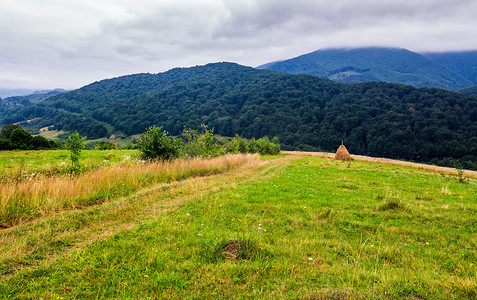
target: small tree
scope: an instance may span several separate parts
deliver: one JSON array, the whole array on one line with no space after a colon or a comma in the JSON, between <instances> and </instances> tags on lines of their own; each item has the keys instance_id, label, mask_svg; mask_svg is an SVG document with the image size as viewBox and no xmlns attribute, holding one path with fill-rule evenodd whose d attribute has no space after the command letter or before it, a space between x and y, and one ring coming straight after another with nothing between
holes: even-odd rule
<instances>
[{"instance_id":1,"label":"small tree","mask_svg":"<svg viewBox=\"0 0 477 300\"><path fill-rule=\"evenodd\" d=\"M274 137L272 140L272 144L271 147L272 153L270 154L279 154L281 150L280 143L278 137Z\"/></svg>"},{"instance_id":2,"label":"small tree","mask_svg":"<svg viewBox=\"0 0 477 300\"><path fill-rule=\"evenodd\" d=\"M143 159L150 160L160 159L161 160L168 160L176 158L180 156L183 144L181 140L172 136L168 136L168 132L162 130L162 127L158 127L154 125L148 128L145 133L142 134L137 144L138 149L141 151L141 155Z\"/></svg>"},{"instance_id":3,"label":"small tree","mask_svg":"<svg viewBox=\"0 0 477 300\"><path fill-rule=\"evenodd\" d=\"M258 153L262 154L260 155L270 154L271 150L271 144L269 138L266 136L257 140L257 147Z\"/></svg>"},{"instance_id":4,"label":"small tree","mask_svg":"<svg viewBox=\"0 0 477 300\"><path fill-rule=\"evenodd\" d=\"M460 183L466 183L466 181L464 177L464 170L463 166L461 162L458 161L454 163L454 166L457 172L457 181Z\"/></svg>"},{"instance_id":5,"label":"small tree","mask_svg":"<svg viewBox=\"0 0 477 300\"><path fill-rule=\"evenodd\" d=\"M263 155L269 154L270 155L275 155L280 153L280 145L278 139L279 138L274 138L272 143L266 135L265 137L261 138L256 141L257 147L257 152Z\"/></svg>"},{"instance_id":6,"label":"small tree","mask_svg":"<svg viewBox=\"0 0 477 300\"><path fill-rule=\"evenodd\" d=\"M252 137L249 142L248 149L249 147L249 152L252 153L257 153L258 151L258 146L256 141L254 137Z\"/></svg>"},{"instance_id":7,"label":"small tree","mask_svg":"<svg viewBox=\"0 0 477 300\"><path fill-rule=\"evenodd\" d=\"M229 153L259 153L263 155L269 154L270 155L275 155L280 153L280 148L279 139L275 136L270 143L269 137L264 137L257 140L253 138L248 141L247 139L243 138L238 135L236 135L230 142L227 147Z\"/></svg>"},{"instance_id":8,"label":"small tree","mask_svg":"<svg viewBox=\"0 0 477 300\"><path fill-rule=\"evenodd\" d=\"M185 143L184 150L184 155L191 157L216 157L225 154L225 149L219 144L215 140L213 136L213 129L209 130L207 125L201 125L202 129L202 133L200 133L196 130L189 129L185 129L182 134Z\"/></svg>"},{"instance_id":9,"label":"small tree","mask_svg":"<svg viewBox=\"0 0 477 300\"><path fill-rule=\"evenodd\" d=\"M114 150L118 149L117 145L116 144L103 141L102 141L94 146L94 150Z\"/></svg>"},{"instance_id":10,"label":"small tree","mask_svg":"<svg viewBox=\"0 0 477 300\"><path fill-rule=\"evenodd\" d=\"M42 136L38 135L37 136L33 136L31 140L31 144L34 149L47 149L52 148L52 146L48 140Z\"/></svg>"},{"instance_id":11,"label":"small tree","mask_svg":"<svg viewBox=\"0 0 477 300\"><path fill-rule=\"evenodd\" d=\"M83 143L86 139L86 137L84 137L80 138L78 132L76 131L70 135L67 139L65 145L66 143L66 148L70 151L71 167L71 172L74 173L80 173L83 168L79 161L81 150L85 148L85 146Z\"/></svg>"},{"instance_id":12,"label":"small tree","mask_svg":"<svg viewBox=\"0 0 477 300\"><path fill-rule=\"evenodd\" d=\"M31 144L32 136L29 132L24 129L20 127L11 131L10 136L11 144L13 145L14 149L29 150L29 149L33 148Z\"/></svg>"},{"instance_id":13,"label":"small tree","mask_svg":"<svg viewBox=\"0 0 477 300\"><path fill-rule=\"evenodd\" d=\"M234 138L228 143L227 148L228 152L231 153L248 153L249 151L249 142L247 139L243 138L237 134L236 134Z\"/></svg>"},{"instance_id":14,"label":"small tree","mask_svg":"<svg viewBox=\"0 0 477 300\"><path fill-rule=\"evenodd\" d=\"M3 126L0 132L0 138L9 139L12 132L13 131L16 129L21 129L21 126L12 124L8 124Z\"/></svg>"}]
</instances>

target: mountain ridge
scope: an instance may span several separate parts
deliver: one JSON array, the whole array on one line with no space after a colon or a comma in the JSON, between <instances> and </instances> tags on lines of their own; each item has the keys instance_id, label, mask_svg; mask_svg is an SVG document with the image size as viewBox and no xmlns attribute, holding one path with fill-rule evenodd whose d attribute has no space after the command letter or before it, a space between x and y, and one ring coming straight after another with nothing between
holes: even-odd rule
<instances>
[{"instance_id":1,"label":"mountain ridge","mask_svg":"<svg viewBox=\"0 0 477 300\"><path fill-rule=\"evenodd\" d=\"M307 74L344 83L353 83L375 81L411 85L417 87L428 87L441 88L455 91L472 86L473 82L455 71L447 68L429 57L401 48L369 47L362 48L328 48L318 50L289 59L262 65L256 68L265 69L294 74Z\"/></svg>"},{"instance_id":2,"label":"mountain ridge","mask_svg":"<svg viewBox=\"0 0 477 300\"><path fill-rule=\"evenodd\" d=\"M472 51L464 51L442 52L437 53L435 52L429 52L421 53L425 56L433 60L447 68L461 75L472 82L474 86L477 85L477 50Z\"/></svg>"}]
</instances>

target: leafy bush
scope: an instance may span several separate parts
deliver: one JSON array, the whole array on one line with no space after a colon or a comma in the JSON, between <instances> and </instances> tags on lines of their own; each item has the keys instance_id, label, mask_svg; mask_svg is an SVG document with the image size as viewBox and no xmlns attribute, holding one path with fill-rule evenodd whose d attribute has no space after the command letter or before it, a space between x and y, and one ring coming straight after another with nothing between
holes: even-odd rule
<instances>
[{"instance_id":1,"label":"leafy bush","mask_svg":"<svg viewBox=\"0 0 477 300\"><path fill-rule=\"evenodd\" d=\"M219 144L215 141L213 134L213 129L208 129L207 125L201 125L202 133L200 133L196 130L189 129L185 129L182 134L185 145L184 146L184 155L187 157L216 157L225 154L225 149Z\"/></svg>"},{"instance_id":2,"label":"leafy bush","mask_svg":"<svg viewBox=\"0 0 477 300\"><path fill-rule=\"evenodd\" d=\"M273 138L271 143L268 137L264 137L257 140L256 141L254 137L250 140L243 138L238 135L236 135L228 145L227 148L229 153L259 153L263 155L269 154L272 155L279 154L281 149L280 148L279 139L276 137Z\"/></svg>"},{"instance_id":3,"label":"leafy bush","mask_svg":"<svg viewBox=\"0 0 477 300\"><path fill-rule=\"evenodd\" d=\"M128 150L135 149L137 148L137 145L135 144L129 143L123 148Z\"/></svg>"},{"instance_id":4,"label":"leafy bush","mask_svg":"<svg viewBox=\"0 0 477 300\"><path fill-rule=\"evenodd\" d=\"M280 144L278 143L271 143L268 137L264 137L259 139L256 142L256 150L255 148L256 153L260 153L262 155L275 155L280 153ZM273 138L277 141L279 140L275 138Z\"/></svg>"},{"instance_id":5,"label":"leafy bush","mask_svg":"<svg viewBox=\"0 0 477 300\"><path fill-rule=\"evenodd\" d=\"M271 142L268 137L264 137L257 140L253 138L250 140L237 135L229 142L224 145L220 144L213 136L214 129L209 129L207 125L201 125L201 131L190 129L184 129L182 133L182 140L168 135L167 131L162 130L162 127L151 126L141 137L136 147L141 151L143 159L150 160L158 159L167 160L182 156L186 158L198 157L207 158L217 157L226 153L259 153L263 155L269 154L272 155L280 153L280 145L277 137L273 138Z\"/></svg>"},{"instance_id":6,"label":"leafy bush","mask_svg":"<svg viewBox=\"0 0 477 300\"><path fill-rule=\"evenodd\" d=\"M148 128L145 133L142 134L137 144L138 148L141 153L141 157L146 160L170 160L176 158L180 156L182 151L183 145L182 141L179 139L168 135L167 131L162 130L162 126L158 127L154 125Z\"/></svg>"},{"instance_id":7,"label":"leafy bush","mask_svg":"<svg viewBox=\"0 0 477 300\"><path fill-rule=\"evenodd\" d=\"M250 148L250 142L246 139L236 134L234 138L228 143L227 148L227 152L232 153L251 153Z\"/></svg>"},{"instance_id":8,"label":"leafy bush","mask_svg":"<svg viewBox=\"0 0 477 300\"><path fill-rule=\"evenodd\" d=\"M96 150L114 150L118 149L117 145L116 144L103 141L101 141L101 142L95 145L94 148Z\"/></svg>"}]
</instances>

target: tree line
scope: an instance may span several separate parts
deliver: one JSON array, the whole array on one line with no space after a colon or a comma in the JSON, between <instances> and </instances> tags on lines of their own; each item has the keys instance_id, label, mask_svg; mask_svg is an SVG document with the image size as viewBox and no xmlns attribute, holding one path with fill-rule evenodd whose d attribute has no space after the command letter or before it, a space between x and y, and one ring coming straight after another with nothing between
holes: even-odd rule
<instances>
[{"instance_id":1,"label":"tree line","mask_svg":"<svg viewBox=\"0 0 477 300\"><path fill-rule=\"evenodd\" d=\"M47 139L41 136L32 136L32 134L18 125L12 124L8 124L3 126L0 132L0 150L32 150L51 149L61 147L61 143L54 142Z\"/></svg>"},{"instance_id":2,"label":"tree line","mask_svg":"<svg viewBox=\"0 0 477 300\"><path fill-rule=\"evenodd\" d=\"M184 129L180 137L170 136L168 132L154 125L148 128L141 136L136 147L141 151L142 159L153 160L159 159L162 160L168 160L180 157L191 158L197 157L204 158L210 158L215 157L229 153L233 154L240 153L255 153L275 155L280 153L280 146L278 138L273 138L271 142L268 137L261 138L256 141L253 137L250 141L237 135L232 139L224 143L219 143L213 135L213 129L209 129L207 125L202 125L200 131L191 129Z\"/></svg>"},{"instance_id":3,"label":"tree line","mask_svg":"<svg viewBox=\"0 0 477 300\"><path fill-rule=\"evenodd\" d=\"M228 153L232 154L241 153L259 153L263 155L272 155L280 153L280 146L278 138L274 137L271 141L268 137L264 137L257 140L253 138L249 140L238 135L233 138L225 140L221 142L217 140L213 133L215 129L209 129L207 125L202 124L200 130L188 129L184 129L181 135L177 137L169 135L169 133L156 125L149 127L140 137L137 145L131 146L140 150L144 159L151 160L159 159L166 160L180 157L189 158L197 157L204 158L216 157ZM9 124L3 126L0 132L0 150L37 150L66 148L72 152L72 165L75 166L79 165L78 161L79 152L83 149L89 149L88 145L84 144L86 137L81 137L77 131L73 132L65 141L51 141L41 136L32 136L30 132L15 124ZM92 145L94 150L111 150L120 149L115 144L102 141Z\"/></svg>"}]
</instances>

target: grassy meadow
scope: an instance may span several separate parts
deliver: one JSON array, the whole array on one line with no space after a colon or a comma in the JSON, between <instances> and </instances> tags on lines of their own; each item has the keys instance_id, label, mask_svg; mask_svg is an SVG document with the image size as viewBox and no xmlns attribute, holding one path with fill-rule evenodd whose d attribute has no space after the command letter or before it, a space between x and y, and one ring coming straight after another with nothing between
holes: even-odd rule
<instances>
[{"instance_id":1,"label":"grassy meadow","mask_svg":"<svg viewBox=\"0 0 477 300\"><path fill-rule=\"evenodd\" d=\"M32 215L15 219L10 212L5 213L6 220L13 220L0 230L0 298L74 299L78 298L227 299L233 298L270 299L284 298L315 299L477 299L477 180L470 179L460 184L455 177L414 168L360 161L342 162L327 158L295 155L226 157L196 162L206 171L165 179L156 179L134 186L126 176L117 181L101 181L98 186L108 186L117 191L122 184L132 187L122 192L110 193L99 201L74 202L97 192L85 190L83 196L69 195L63 199L72 198L70 204L48 207L48 200L41 200L31 207ZM92 182L116 172L116 168L125 168L125 174L133 174L132 168L145 168L144 164L124 166L111 166L89 171L76 178L66 178L64 184L78 186L77 179L82 176L88 177L99 171L104 172ZM1 182L2 186L27 184L31 181ZM180 169L174 165L166 168L170 171ZM38 178L39 183L52 178ZM150 174L162 173L155 168ZM182 161L171 163L188 164ZM184 169L194 168L189 164Z\"/></svg>"},{"instance_id":2,"label":"grassy meadow","mask_svg":"<svg viewBox=\"0 0 477 300\"><path fill-rule=\"evenodd\" d=\"M0 151L0 174L3 173L8 172L9 169L13 169L18 167L22 167L26 169L45 169L60 164L70 162L70 150L47 150L29 151L19 150L17 151ZM89 165L97 165L107 161L111 163L120 163L135 157L139 154L139 150L86 150L81 152L80 160L82 164Z\"/></svg>"}]
</instances>

